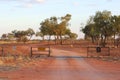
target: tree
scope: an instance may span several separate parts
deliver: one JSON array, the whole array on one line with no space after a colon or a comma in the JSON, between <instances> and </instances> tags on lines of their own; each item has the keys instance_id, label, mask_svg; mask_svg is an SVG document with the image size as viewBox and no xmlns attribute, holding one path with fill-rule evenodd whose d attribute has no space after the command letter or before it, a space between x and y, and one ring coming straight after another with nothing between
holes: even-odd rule
<instances>
[{"instance_id":1,"label":"tree","mask_svg":"<svg viewBox=\"0 0 120 80\"><path fill-rule=\"evenodd\" d=\"M7 34L2 34L1 38L2 40L6 40L7 38Z\"/></svg>"},{"instance_id":2,"label":"tree","mask_svg":"<svg viewBox=\"0 0 120 80\"><path fill-rule=\"evenodd\" d=\"M30 29L26 30L27 35L29 36L29 41L35 33L33 29L29 28Z\"/></svg>"},{"instance_id":3,"label":"tree","mask_svg":"<svg viewBox=\"0 0 120 80\"><path fill-rule=\"evenodd\" d=\"M89 21L88 19L87 24L83 29L82 27L82 32L85 33L85 38L90 37L92 41L93 44L98 38L99 36L99 30L94 21L94 16L90 16Z\"/></svg>"},{"instance_id":4,"label":"tree","mask_svg":"<svg viewBox=\"0 0 120 80\"><path fill-rule=\"evenodd\" d=\"M5 33L7 34L2 34L1 39L4 40L13 40L14 39L14 35L11 33Z\"/></svg>"},{"instance_id":5,"label":"tree","mask_svg":"<svg viewBox=\"0 0 120 80\"><path fill-rule=\"evenodd\" d=\"M61 17L61 23L58 24L58 29L59 29L58 33L60 37L61 42L59 43L62 44L62 36L65 35L66 32L68 28L67 29L68 24L69 20L70 22L71 16L70 14L66 14L65 16Z\"/></svg>"},{"instance_id":6,"label":"tree","mask_svg":"<svg viewBox=\"0 0 120 80\"><path fill-rule=\"evenodd\" d=\"M86 33L84 34L92 39L92 43L94 43L97 38L99 37L99 33L98 29L97 29L95 24L89 24L85 26L86 27L82 29L83 33Z\"/></svg>"},{"instance_id":7,"label":"tree","mask_svg":"<svg viewBox=\"0 0 120 80\"><path fill-rule=\"evenodd\" d=\"M42 36L49 35L49 41L52 34L53 36L54 32L53 30L55 25L53 21L52 22L52 18L48 19L46 19L42 22L40 23L41 27L39 28L41 33L44 35Z\"/></svg>"},{"instance_id":8,"label":"tree","mask_svg":"<svg viewBox=\"0 0 120 80\"><path fill-rule=\"evenodd\" d=\"M12 33L9 33L7 34L8 40L14 40L14 35Z\"/></svg>"},{"instance_id":9,"label":"tree","mask_svg":"<svg viewBox=\"0 0 120 80\"><path fill-rule=\"evenodd\" d=\"M18 42L22 41L23 42L25 43L26 42L31 39L31 38L35 33L33 29L29 28L28 30L23 30L19 31L21 30L17 31L17 30L12 31L12 33ZM30 36L29 40L28 37L28 36Z\"/></svg>"},{"instance_id":10,"label":"tree","mask_svg":"<svg viewBox=\"0 0 120 80\"><path fill-rule=\"evenodd\" d=\"M70 39L74 40L79 36L75 33L70 33L69 38L70 36Z\"/></svg>"},{"instance_id":11,"label":"tree","mask_svg":"<svg viewBox=\"0 0 120 80\"><path fill-rule=\"evenodd\" d=\"M101 12L100 11L96 12L96 15L94 17L94 21L100 32L101 40L101 44L102 42L103 46L105 46L107 37L112 36L112 32L110 31L112 31L111 20L111 16L112 16L110 11L103 10L105 11Z\"/></svg>"},{"instance_id":12,"label":"tree","mask_svg":"<svg viewBox=\"0 0 120 80\"><path fill-rule=\"evenodd\" d=\"M50 38L53 34L55 37L55 41L60 38L60 42L62 45L62 36L64 36L68 28L67 28L69 20L71 19L71 15L70 14L66 14L66 15L60 18L55 17L51 17L46 19L40 23L41 27L39 28L41 33L44 35L42 36L49 35L49 41L50 39Z\"/></svg>"},{"instance_id":13,"label":"tree","mask_svg":"<svg viewBox=\"0 0 120 80\"><path fill-rule=\"evenodd\" d=\"M42 37L43 41L44 39L44 35L40 32L36 32L36 36L38 36Z\"/></svg>"},{"instance_id":14,"label":"tree","mask_svg":"<svg viewBox=\"0 0 120 80\"><path fill-rule=\"evenodd\" d=\"M14 36L19 43L21 41L25 42L24 39L27 34L27 32L25 31L19 31L16 30L12 31L14 34Z\"/></svg>"},{"instance_id":15,"label":"tree","mask_svg":"<svg viewBox=\"0 0 120 80\"><path fill-rule=\"evenodd\" d=\"M102 11L97 11L95 15L95 16L90 17L90 18L87 23L87 24L83 29L82 27L82 32L85 33L85 36L90 37L91 37L92 41L93 42L97 40L97 39L100 40L101 40L101 45L104 46L106 45L106 41L108 38L113 36L114 33L114 35L118 34L120 29L119 30L120 19L115 16L112 16L111 12L109 11L103 10L105 11L100 12Z\"/></svg>"},{"instance_id":16,"label":"tree","mask_svg":"<svg viewBox=\"0 0 120 80\"><path fill-rule=\"evenodd\" d=\"M118 16L114 15L113 17L112 15L111 21L113 29L112 31L114 36L114 46L115 44L115 40L116 42L115 36L119 36L120 32L120 16Z\"/></svg>"},{"instance_id":17,"label":"tree","mask_svg":"<svg viewBox=\"0 0 120 80\"><path fill-rule=\"evenodd\" d=\"M21 39L24 43L25 45L25 42L29 41L28 40L28 38L26 36L22 36Z\"/></svg>"}]
</instances>

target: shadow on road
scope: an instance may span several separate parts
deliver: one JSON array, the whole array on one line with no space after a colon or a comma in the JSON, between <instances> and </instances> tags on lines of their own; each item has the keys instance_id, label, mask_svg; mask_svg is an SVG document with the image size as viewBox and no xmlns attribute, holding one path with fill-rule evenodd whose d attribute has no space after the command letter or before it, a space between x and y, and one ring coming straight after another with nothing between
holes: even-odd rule
<instances>
[{"instance_id":1,"label":"shadow on road","mask_svg":"<svg viewBox=\"0 0 120 80\"><path fill-rule=\"evenodd\" d=\"M57 58L86 58L88 57L82 56L52 56L50 57Z\"/></svg>"}]
</instances>

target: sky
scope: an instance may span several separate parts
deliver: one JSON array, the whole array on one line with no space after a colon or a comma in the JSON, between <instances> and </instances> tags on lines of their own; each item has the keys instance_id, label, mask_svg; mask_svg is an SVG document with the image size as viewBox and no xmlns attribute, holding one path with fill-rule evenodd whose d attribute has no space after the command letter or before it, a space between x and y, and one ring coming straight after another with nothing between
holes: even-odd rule
<instances>
[{"instance_id":1,"label":"sky","mask_svg":"<svg viewBox=\"0 0 120 80\"><path fill-rule=\"evenodd\" d=\"M53 16L59 17L64 16L67 14L71 14L72 16L70 22L69 21L70 25L69 28L70 28L72 32L74 32L78 34L78 38L82 38L84 37L82 32L80 32L81 26L84 26L89 18L90 16L95 15L96 11L101 11L106 10L111 11L112 15L120 15L120 4L119 6L120 0L0 0L0 36L4 33L8 33L14 30L26 30L29 28L31 28L35 30L35 31L39 31L40 23L46 19L47 18L49 18Z\"/></svg>"}]
</instances>

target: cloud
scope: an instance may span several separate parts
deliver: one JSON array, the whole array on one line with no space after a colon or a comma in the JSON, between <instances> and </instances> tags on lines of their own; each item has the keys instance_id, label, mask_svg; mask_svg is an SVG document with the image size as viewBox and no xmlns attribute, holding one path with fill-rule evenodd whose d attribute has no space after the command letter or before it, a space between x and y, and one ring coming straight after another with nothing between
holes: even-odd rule
<instances>
[{"instance_id":1,"label":"cloud","mask_svg":"<svg viewBox=\"0 0 120 80\"><path fill-rule=\"evenodd\" d=\"M75 6L79 6L79 3L78 2L74 2L73 5Z\"/></svg>"},{"instance_id":2,"label":"cloud","mask_svg":"<svg viewBox=\"0 0 120 80\"><path fill-rule=\"evenodd\" d=\"M42 3L46 0L34 0L38 3Z\"/></svg>"},{"instance_id":3,"label":"cloud","mask_svg":"<svg viewBox=\"0 0 120 80\"><path fill-rule=\"evenodd\" d=\"M29 0L28 3L35 4L41 4L45 2L45 0Z\"/></svg>"},{"instance_id":4,"label":"cloud","mask_svg":"<svg viewBox=\"0 0 120 80\"><path fill-rule=\"evenodd\" d=\"M91 4L87 4L87 6L94 7L96 7L98 5L94 3L89 3Z\"/></svg>"},{"instance_id":5,"label":"cloud","mask_svg":"<svg viewBox=\"0 0 120 80\"><path fill-rule=\"evenodd\" d=\"M93 7L97 6L97 4L93 3L89 3L85 4L87 3L83 4L82 4L78 2L74 2L73 4L74 6L78 6L83 5Z\"/></svg>"},{"instance_id":6,"label":"cloud","mask_svg":"<svg viewBox=\"0 0 120 80\"><path fill-rule=\"evenodd\" d=\"M24 6L30 8L33 6L31 3L30 3L29 3Z\"/></svg>"},{"instance_id":7,"label":"cloud","mask_svg":"<svg viewBox=\"0 0 120 80\"><path fill-rule=\"evenodd\" d=\"M106 0L107 2L111 2L113 0Z\"/></svg>"},{"instance_id":8,"label":"cloud","mask_svg":"<svg viewBox=\"0 0 120 80\"><path fill-rule=\"evenodd\" d=\"M7 3L12 2L17 2L17 6L16 4L12 4L16 7L22 7L31 8L33 5L40 4L44 3L46 0L0 0L1 3L1 1L4 2L9 2Z\"/></svg>"},{"instance_id":9,"label":"cloud","mask_svg":"<svg viewBox=\"0 0 120 80\"><path fill-rule=\"evenodd\" d=\"M81 4L78 2L73 2L74 7L75 6L79 6Z\"/></svg>"}]
</instances>

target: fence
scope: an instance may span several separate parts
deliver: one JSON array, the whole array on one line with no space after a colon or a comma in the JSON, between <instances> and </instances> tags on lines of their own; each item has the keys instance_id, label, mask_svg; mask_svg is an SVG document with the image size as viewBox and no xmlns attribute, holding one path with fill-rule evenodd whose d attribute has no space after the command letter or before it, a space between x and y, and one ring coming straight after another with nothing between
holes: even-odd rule
<instances>
[{"instance_id":1,"label":"fence","mask_svg":"<svg viewBox=\"0 0 120 80\"><path fill-rule=\"evenodd\" d=\"M120 48L108 47L87 47L87 57L91 56L94 57L104 56L108 56L120 58Z\"/></svg>"},{"instance_id":2,"label":"fence","mask_svg":"<svg viewBox=\"0 0 120 80\"><path fill-rule=\"evenodd\" d=\"M46 45L42 46L44 45L30 44L2 44L4 45L0 45L0 56L4 56L2 57L9 56L20 56L18 55L24 56L28 56L32 57L34 55L38 54L39 55L48 53L48 56L50 56L50 46L44 46ZM39 50L36 50L37 49Z\"/></svg>"},{"instance_id":3,"label":"fence","mask_svg":"<svg viewBox=\"0 0 120 80\"><path fill-rule=\"evenodd\" d=\"M92 56L96 57L103 56L110 56L110 48L108 47L87 47L87 57Z\"/></svg>"},{"instance_id":4,"label":"fence","mask_svg":"<svg viewBox=\"0 0 120 80\"><path fill-rule=\"evenodd\" d=\"M34 46L36 47L31 47L30 57L31 56L32 57L34 55L48 55L49 58L50 54L50 46Z\"/></svg>"},{"instance_id":5,"label":"fence","mask_svg":"<svg viewBox=\"0 0 120 80\"><path fill-rule=\"evenodd\" d=\"M34 44L2 44L4 45L0 45L0 56L6 56L13 55L15 56L20 55L27 56L31 56L35 54L41 54L41 52L45 52L46 55L50 56L50 48L49 46L39 47L43 45L36 44L32 45ZM120 47L116 48L112 47L100 47L100 51L99 52L99 48L94 46L91 46L87 47L87 48L80 45L62 45L58 46L57 44L57 47L55 45L55 48L60 48L68 50L66 49L71 49L78 50L79 48L79 53L87 54L85 56L87 55L87 57L92 56L96 57L101 56L111 56L115 57L120 58ZM33 48L37 48L38 49L34 52ZM32 50L33 52L30 51ZM47 48L44 48L45 47Z\"/></svg>"},{"instance_id":6,"label":"fence","mask_svg":"<svg viewBox=\"0 0 120 80\"><path fill-rule=\"evenodd\" d=\"M116 48L112 47L114 48L110 48L110 55L114 57L120 58L120 47Z\"/></svg>"},{"instance_id":7,"label":"fence","mask_svg":"<svg viewBox=\"0 0 120 80\"><path fill-rule=\"evenodd\" d=\"M30 47L27 45L16 45L4 44L5 45L0 45L0 56L7 56L12 55L16 56L20 55L29 56L30 52Z\"/></svg>"}]
</instances>

